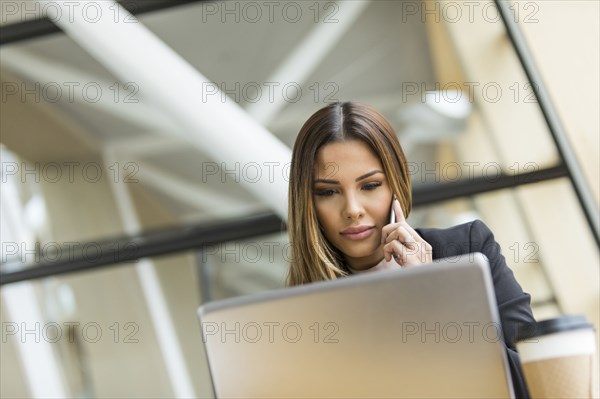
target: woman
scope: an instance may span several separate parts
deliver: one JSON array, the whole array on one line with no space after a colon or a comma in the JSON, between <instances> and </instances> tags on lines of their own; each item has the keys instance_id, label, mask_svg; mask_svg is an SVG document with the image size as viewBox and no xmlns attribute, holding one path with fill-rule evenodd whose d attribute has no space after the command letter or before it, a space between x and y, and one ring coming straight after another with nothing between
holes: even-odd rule
<instances>
[{"instance_id":1,"label":"woman","mask_svg":"<svg viewBox=\"0 0 600 399\"><path fill-rule=\"evenodd\" d=\"M523 292L507 265L491 232L484 223L478 220L447 229L414 229L405 221L411 209L411 184L406 159L392 127L382 115L370 107L352 102L331 104L313 114L302 127L294 145L290 175L288 228L293 255L288 277L288 285L296 285L389 268L412 267L429 263L436 259L474 252L483 252L489 260L516 397L529 397L513 342L517 331L534 323L530 305L530 296ZM390 204L395 212L395 221L390 223Z\"/></svg>"}]
</instances>

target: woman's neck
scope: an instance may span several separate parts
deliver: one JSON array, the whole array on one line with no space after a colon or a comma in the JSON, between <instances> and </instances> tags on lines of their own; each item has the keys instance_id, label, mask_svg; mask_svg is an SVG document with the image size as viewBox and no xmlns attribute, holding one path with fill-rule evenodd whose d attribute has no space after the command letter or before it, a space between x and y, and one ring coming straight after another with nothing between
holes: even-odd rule
<instances>
[{"instance_id":1,"label":"woman's neck","mask_svg":"<svg viewBox=\"0 0 600 399\"><path fill-rule=\"evenodd\" d=\"M363 269L353 269L350 265L346 265L351 274L359 274L367 272L372 272L376 271L389 269L402 268L393 258L389 261L386 261L384 257L379 263Z\"/></svg>"}]
</instances>

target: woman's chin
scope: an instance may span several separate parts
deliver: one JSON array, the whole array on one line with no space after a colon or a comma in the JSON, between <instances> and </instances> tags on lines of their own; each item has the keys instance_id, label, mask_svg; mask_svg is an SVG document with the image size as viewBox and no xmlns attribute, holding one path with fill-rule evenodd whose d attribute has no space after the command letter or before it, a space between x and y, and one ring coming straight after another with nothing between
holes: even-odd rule
<instances>
[{"instance_id":1,"label":"woman's chin","mask_svg":"<svg viewBox=\"0 0 600 399\"><path fill-rule=\"evenodd\" d=\"M362 261L369 262L370 258L375 259L382 258L383 256L382 250L380 256L375 255L380 251L375 250L371 248L363 250L357 250L357 248L353 248L353 250L344 252L345 257L352 259L356 261Z\"/></svg>"}]
</instances>

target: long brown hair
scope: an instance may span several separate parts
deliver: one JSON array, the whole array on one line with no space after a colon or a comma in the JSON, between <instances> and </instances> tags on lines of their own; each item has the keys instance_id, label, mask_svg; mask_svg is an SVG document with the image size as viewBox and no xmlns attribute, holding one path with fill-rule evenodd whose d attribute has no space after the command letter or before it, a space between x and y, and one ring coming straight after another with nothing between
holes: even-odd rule
<instances>
[{"instance_id":1,"label":"long brown hair","mask_svg":"<svg viewBox=\"0 0 600 399\"><path fill-rule=\"evenodd\" d=\"M405 156L393 129L384 116L369 106L354 102L337 102L329 105L317 111L303 125L294 144L290 173L288 205L288 232L291 244L292 258L287 280L287 285L296 285L323 280L334 279L348 274L342 254L326 239L317 218L313 195L313 178L317 153L321 147L330 143L357 140L366 143L381 162L391 190L396 196L407 218L412 204L410 177Z\"/></svg>"}]
</instances>

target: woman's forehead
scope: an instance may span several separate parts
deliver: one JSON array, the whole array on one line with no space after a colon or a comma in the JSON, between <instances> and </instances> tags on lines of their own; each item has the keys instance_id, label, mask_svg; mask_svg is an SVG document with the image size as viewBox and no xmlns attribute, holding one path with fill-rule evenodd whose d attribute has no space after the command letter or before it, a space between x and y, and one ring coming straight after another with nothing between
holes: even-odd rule
<instances>
[{"instance_id":1,"label":"woman's forehead","mask_svg":"<svg viewBox=\"0 0 600 399\"><path fill-rule=\"evenodd\" d=\"M318 178L334 178L333 175L346 174L355 174L359 176L369 171L382 168L380 159L375 155L367 144L358 140L352 140L350 141L336 142L328 144L322 147L317 154L315 165L315 173Z\"/></svg>"},{"instance_id":2,"label":"woman's forehead","mask_svg":"<svg viewBox=\"0 0 600 399\"><path fill-rule=\"evenodd\" d=\"M367 143L359 140L349 140L345 141L339 141L326 144L317 151L315 162L321 162L332 159L357 158L373 160L379 162L379 157L375 155Z\"/></svg>"}]
</instances>

